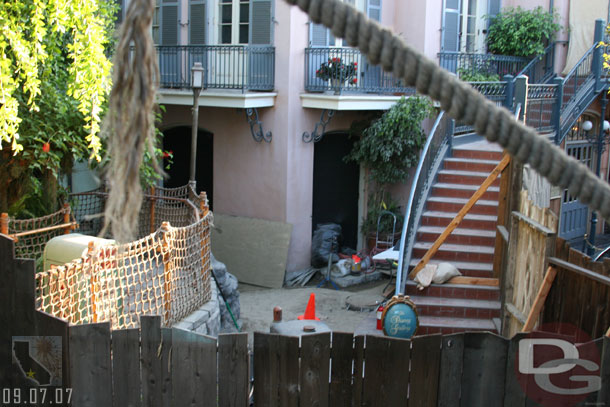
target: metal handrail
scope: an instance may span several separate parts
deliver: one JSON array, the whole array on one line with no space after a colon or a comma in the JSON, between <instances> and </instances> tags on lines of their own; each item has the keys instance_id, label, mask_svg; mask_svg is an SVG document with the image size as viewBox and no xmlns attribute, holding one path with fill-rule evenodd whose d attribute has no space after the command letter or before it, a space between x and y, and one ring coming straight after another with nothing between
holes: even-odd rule
<instances>
[{"instance_id":1,"label":"metal handrail","mask_svg":"<svg viewBox=\"0 0 610 407\"><path fill-rule=\"evenodd\" d=\"M530 83L544 83L553 76L553 70L552 68L553 64L551 64L550 75L547 71L538 82L538 78L535 78L535 69L541 61L546 60L550 56L552 59L554 55L555 43L553 42L545 48L545 50L539 55L535 57L519 72L514 76L517 77L523 75L528 76Z\"/></svg>"},{"instance_id":2,"label":"metal handrail","mask_svg":"<svg viewBox=\"0 0 610 407\"><path fill-rule=\"evenodd\" d=\"M564 81L567 81L572 75L573 77L577 70L580 66L585 60L587 58L593 53L598 44L593 44L589 50L583 55L575 65L564 78Z\"/></svg>"},{"instance_id":3,"label":"metal handrail","mask_svg":"<svg viewBox=\"0 0 610 407\"><path fill-rule=\"evenodd\" d=\"M409 198L405 212L400 240L397 272L396 279L396 286L395 293L398 294L403 292L402 276L403 274L405 250L407 242L407 234L417 188L424 164L433 139L446 112L441 111L436 120L428 136L422 151L420 158L411 186ZM409 257L407 261L410 261L411 252L408 257Z\"/></svg>"}]
</instances>

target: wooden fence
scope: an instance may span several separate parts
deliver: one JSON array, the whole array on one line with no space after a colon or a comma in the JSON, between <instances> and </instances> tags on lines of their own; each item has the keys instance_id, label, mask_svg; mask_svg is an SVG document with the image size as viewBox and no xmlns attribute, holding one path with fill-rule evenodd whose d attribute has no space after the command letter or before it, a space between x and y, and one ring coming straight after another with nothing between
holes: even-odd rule
<instances>
[{"instance_id":1,"label":"wooden fence","mask_svg":"<svg viewBox=\"0 0 610 407\"><path fill-rule=\"evenodd\" d=\"M509 340L491 333L470 333L422 336L407 340L373 336L354 336L349 333L318 333L299 338L260 333L254 334L254 348L249 352L246 334L220 335L217 339L178 329L162 328L160 316L141 316L139 328L111 331L109 322L83 325L73 325L34 309L34 261L14 259L14 244L10 239L0 236L0 296L5 302L0 313L0 361L14 358L13 339L19 336L53 336L61 338L61 386L48 388L48 401L57 401L57 390L76 407L85 406L248 406L252 376L253 400L256 406L524 406L534 397L530 388L520 383L516 374L517 352L523 333ZM584 396L587 402L610 405L610 338L603 337L586 346L597 351L601 387ZM0 385L8 405L15 404L16 388L21 388L21 403L31 396L32 382L17 365L3 362L0 366Z\"/></svg>"}]
</instances>

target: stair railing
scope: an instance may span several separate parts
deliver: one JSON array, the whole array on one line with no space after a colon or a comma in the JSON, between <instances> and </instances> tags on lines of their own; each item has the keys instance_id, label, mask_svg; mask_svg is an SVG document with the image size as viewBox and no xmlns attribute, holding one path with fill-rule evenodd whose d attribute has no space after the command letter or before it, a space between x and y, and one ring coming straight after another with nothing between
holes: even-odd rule
<instances>
[{"instance_id":1,"label":"stair railing","mask_svg":"<svg viewBox=\"0 0 610 407\"><path fill-rule=\"evenodd\" d=\"M554 42L545 48L542 54L535 57L519 72L514 76L516 77L523 75L528 76L529 80L529 83L546 83L554 77L554 66L555 44Z\"/></svg>"},{"instance_id":2,"label":"stair railing","mask_svg":"<svg viewBox=\"0 0 610 407\"><path fill-rule=\"evenodd\" d=\"M455 125L453 120L442 110L437 117L422 150L417 168L412 181L409 198L405 212L399 248L399 255L396 282L396 293L404 293L404 285L401 277L406 274L410 262L417 229L423 212L423 208L432 186L434 179L443 160L450 148Z\"/></svg>"}]
</instances>

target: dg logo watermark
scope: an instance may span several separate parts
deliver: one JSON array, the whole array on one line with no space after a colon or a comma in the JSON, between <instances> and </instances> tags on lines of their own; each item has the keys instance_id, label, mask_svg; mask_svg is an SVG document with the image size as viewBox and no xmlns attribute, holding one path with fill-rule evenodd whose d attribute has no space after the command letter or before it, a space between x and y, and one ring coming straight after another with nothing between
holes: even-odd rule
<instances>
[{"instance_id":1,"label":"dg logo watermark","mask_svg":"<svg viewBox=\"0 0 610 407\"><path fill-rule=\"evenodd\" d=\"M568 324L552 324L540 327L540 331L529 334L519 339L515 367L515 373L519 382L527 397L544 406L560 406L595 405L596 394L602 387L602 381L600 375L600 348L602 342L597 343L592 341L585 333Z\"/></svg>"}]
</instances>

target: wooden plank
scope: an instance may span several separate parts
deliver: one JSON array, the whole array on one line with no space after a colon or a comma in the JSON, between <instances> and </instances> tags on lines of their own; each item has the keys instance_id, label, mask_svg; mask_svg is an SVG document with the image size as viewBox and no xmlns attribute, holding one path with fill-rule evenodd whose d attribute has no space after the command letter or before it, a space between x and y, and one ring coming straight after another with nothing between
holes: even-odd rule
<instances>
[{"instance_id":1,"label":"wooden plank","mask_svg":"<svg viewBox=\"0 0 610 407\"><path fill-rule=\"evenodd\" d=\"M528 337L528 335L524 333L517 333L510 341L508 345L505 374L504 406L525 407L527 398L524 391L521 382L520 384L516 373L518 370L518 359L519 341L524 338Z\"/></svg>"},{"instance_id":2,"label":"wooden plank","mask_svg":"<svg viewBox=\"0 0 610 407\"><path fill-rule=\"evenodd\" d=\"M411 342L409 340L376 336L367 336L366 341L365 366L365 372L363 390L363 404L369 406L393 406L406 405L408 398L409 368Z\"/></svg>"},{"instance_id":3,"label":"wooden plank","mask_svg":"<svg viewBox=\"0 0 610 407\"><path fill-rule=\"evenodd\" d=\"M515 290L516 268L518 255L519 231L519 223L517 219L510 217L510 231L508 248L507 249L506 264L500 288L500 299L503 304L512 303ZM512 329L512 321L509 314L503 313L502 334L505 336L509 336Z\"/></svg>"},{"instance_id":4,"label":"wooden plank","mask_svg":"<svg viewBox=\"0 0 610 407\"><path fill-rule=\"evenodd\" d=\"M425 336L417 336L412 339L411 366L409 402L409 407L419 407L436 406L439 382L442 336L440 335L427 335Z\"/></svg>"},{"instance_id":5,"label":"wooden plank","mask_svg":"<svg viewBox=\"0 0 610 407\"><path fill-rule=\"evenodd\" d=\"M349 407L352 401L352 369L353 347L354 338L352 333L332 332L331 363L330 400L330 405L334 407L344 406Z\"/></svg>"},{"instance_id":6,"label":"wooden plank","mask_svg":"<svg viewBox=\"0 0 610 407\"><path fill-rule=\"evenodd\" d=\"M214 227L211 232L211 249L216 259L226 264L227 268L241 282L272 288L282 288L293 224L237 216L225 215L214 213ZM264 252L266 256L259 256ZM239 246L239 250L234 249Z\"/></svg>"},{"instance_id":7,"label":"wooden plank","mask_svg":"<svg viewBox=\"0 0 610 407\"><path fill-rule=\"evenodd\" d=\"M299 337L280 336L278 345L279 369L279 406L299 406Z\"/></svg>"},{"instance_id":8,"label":"wooden plank","mask_svg":"<svg viewBox=\"0 0 610 407\"><path fill-rule=\"evenodd\" d=\"M464 335L463 363L461 385L462 389L460 405L464 407L477 406L499 406L503 404L508 341L502 337L488 332L471 332Z\"/></svg>"},{"instance_id":9,"label":"wooden plank","mask_svg":"<svg viewBox=\"0 0 610 407\"><path fill-rule=\"evenodd\" d=\"M603 346L601 356L600 376L601 378L601 390L598 392L597 405L604 406L610 406L610 336L603 337Z\"/></svg>"},{"instance_id":10,"label":"wooden plank","mask_svg":"<svg viewBox=\"0 0 610 407\"><path fill-rule=\"evenodd\" d=\"M247 406L248 402L249 384L248 333L239 333L237 334L222 334L218 336L218 406L223 407Z\"/></svg>"},{"instance_id":11,"label":"wooden plank","mask_svg":"<svg viewBox=\"0 0 610 407\"><path fill-rule=\"evenodd\" d=\"M488 286L499 287L499 279L495 278L473 277L465 276L456 276L447 281L447 283L454 284L475 285L484 286Z\"/></svg>"},{"instance_id":12,"label":"wooden plank","mask_svg":"<svg viewBox=\"0 0 610 407\"><path fill-rule=\"evenodd\" d=\"M513 317L522 324L525 324L526 320L527 317L512 304L507 302L506 304L505 302L505 307L506 311L510 313L512 317Z\"/></svg>"},{"instance_id":13,"label":"wooden plank","mask_svg":"<svg viewBox=\"0 0 610 407\"><path fill-rule=\"evenodd\" d=\"M171 406L216 406L218 401L217 397L216 368L217 364L216 355L216 340L212 338L189 331L180 329L172 329L171 383L173 395Z\"/></svg>"},{"instance_id":14,"label":"wooden plank","mask_svg":"<svg viewBox=\"0 0 610 407\"><path fill-rule=\"evenodd\" d=\"M110 340L110 322L73 326L69 327L69 344L72 396L72 405L85 407L90 406L113 406L112 393L112 378Z\"/></svg>"},{"instance_id":15,"label":"wooden plank","mask_svg":"<svg viewBox=\"0 0 610 407\"><path fill-rule=\"evenodd\" d=\"M464 333L457 334L445 335L442 341L440 369L438 395L438 407L460 406L460 397L464 344Z\"/></svg>"},{"instance_id":16,"label":"wooden plank","mask_svg":"<svg viewBox=\"0 0 610 407\"><path fill-rule=\"evenodd\" d=\"M364 364L364 357L365 337L360 335L355 337L354 342L354 352L353 357L354 361L354 365L352 397L352 406L357 407L362 405L363 382Z\"/></svg>"},{"instance_id":17,"label":"wooden plank","mask_svg":"<svg viewBox=\"0 0 610 407\"><path fill-rule=\"evenodd\" d=\"M539 317L541 311L554 280L557 274L557 270L554 266L549 266L546 273L543 281L539 288L536 298L532 307L522 330L524 332L530 332L534 327Z\"/></svg>"},{"instance_id":18,"label":"wooden plank","mask_svg":"<svg viewBox=\"0 0 610 407\"><path fill-rule=\"evenodd\" d=\"M560 259L556 257L549 258L549 263L555 265L560 268L579 274L606 285L610 286L610 277L604 276L593 272L582 267L578 266L566 261Z\"/></svg>"},{"instance_id":19,"label":"wooden plank","mask_svg":"<svg viewBox=\"0 0 610 407\"><path fill-rule=\"evenodd\" d=\"M172 348L173 330L170 328L161 328L161 344L158 355L161 359L161 377L162 383L161 387L162 399L162 404L165 406L173 406L173 394L172 377L172 373L171 369L172 365ZM208 369L202 371L206 374L212 369L214 373L214 383L216 383L216 341L214 338L214 360ZM212 388L215 392L216 388L216 384ZM214 398L214 402L217 402L216 398Z\"/></svg>"},{"instance_id":20,"label":"wooden plank","mask_svg":"<svg viewBox=\"0 0 610 407\"><path fill-rule=\"evenodd\" d=\"M504 226L498 225L497 228L497 230L503 242L507 244L509 241L509 233L508 229Z\"/></svg>"},{"instance_id":21,"label":"wooden plank","mask_svg":"<svg viewBox=\"0 0 610 407\"><path fill-rule=\"evenodd\" d=\"M541 224L537 221L517 211L513 211L511 214L512 216L525 223L540 233L546 236L554 235L555 231Z\"/></svg>"},{"instance_id":22,"label":"wooden plank","mask_svg":"<svg viewBox=\"0 0 610 407\"><path fill-rule=\"evenodd\" d=\"M40 336L52 336L61 338L61 363L59 366L61 369L61 386L65 388L70 387L69 360L69 326L68 322L43 312L35 311L35 335Z\"/></svg>"},{"instance_id":23,"label":"wooden plank","mask_svg":"<svg viewBox=\"0 0 610 407\"><path fill-rule=\"evenodd\" d=\"M328 406L329 398L329 376L330 354L330 332L301 336L301 360L300 383L300 404L306 406L315 405L320 407L324 407Z\"/></svg>"},{"instance_id":24,"label":"wooden plank","mask_svg":"<svg viewBox=\"0 0 610 407\"><path fill-rule=\"evenodd\" d=\"M141 369L142 401L144 406L159 407L163 405L163 395L162 388L163 378L162 373L163 365L160 357L161 337L161 316L140 316L141 336Z\"/></svg>"},{"instance_id":25,"label":"wooden plank","mask_svg":"<svg viewBox=\"0 0 610 407\"><path fill-rule=\"evenodd\" d=\"M259 405L272 407L279 406L279 363L278 359L279 335L255 332L254 337L254 404Z\"/></svg>"},{"instance_id":26,"label":"wooden plank","mask_svg":"<svg viewBox=\"0 0 610 407\"><path fill-rule=\"evenodd\" d=\"M112 331L112 367L113 373L114 407L141 407L140 359L140 333L138 328L117 330Z\"/></svg>"},{"instance_id":27,"label":"wooden plank","mask_svg":"<svg viewBox=\"0 0 610 407\"><path fill-rule=\"evenodd\" d=\"M511 159L508 164L502 172L501 175L497 219L497 231L495 241L493 271L493 276L497 278L501 276L501 270L504 254L507 248L508 238L508 231L506 227L509 220L507 219L510 196L509 197L510 182L512 175L512 170L514 166Z\"/></svg>"},{"instance_id":28,"label":"wooden plank","mask_svg":"<svg viewBox=\"0 0 610 407\"><path fill-rule=\"evenodd\" d=\"M2 388L11 388L17 386L12 375L16 375L15 365L7 363L12 358L12 335L19 335L15 330L14 319L18 317L20 310L15 308L15 295L14 291L15 283L14 277L16 267L14 257L14 242L6 236L0 235L0 268L0 278L2 282L0 285L0 298L2 298L3 304L0 308L0 326L5 327L4 329L0 329L0 359L6 363L0 363L0 384ZM8 223L8 214L5 219Z\"/></svg>"},{"instance_id":29,"label":"wooden plank","mask_svg":"<svg viewBox=\"0 0 610 407\"><path fill-rule=\"evenodd\" d=\"M499 164L494 169L469 200L456 215L440 236L436 240L410 274L409 277L413 279L418 273L436 253L440 247L451 233L457 228L466 215L474 205L483 195L500 174L510 161L510 156L506 154Z\"/></svg>"}]
</instances>

